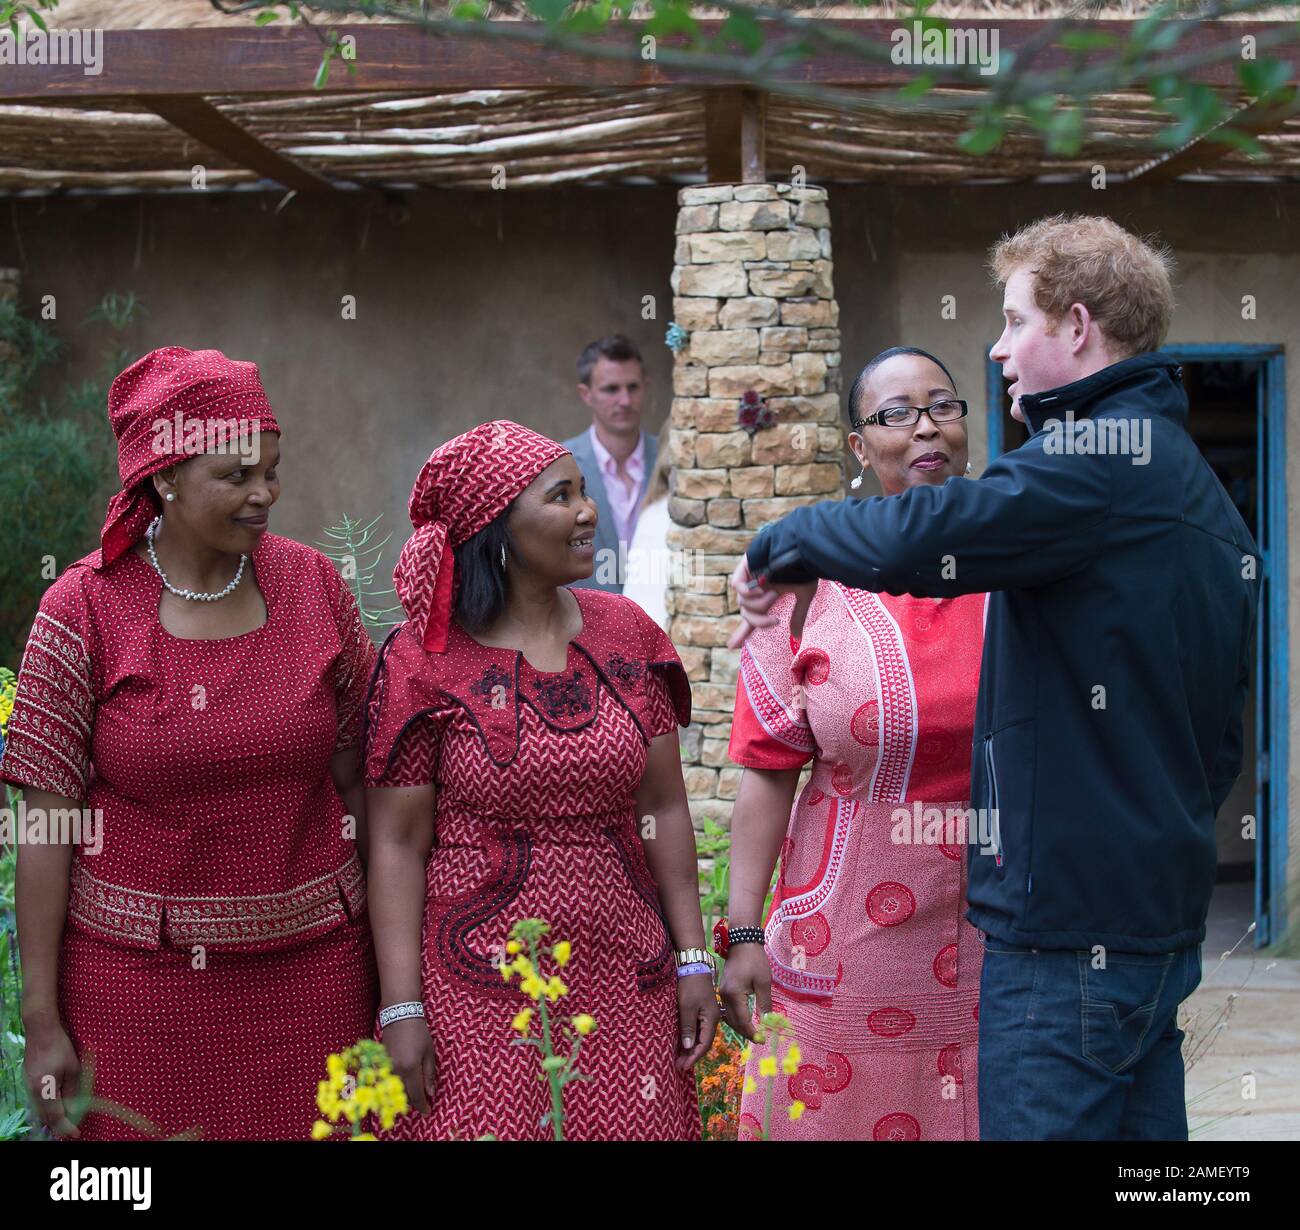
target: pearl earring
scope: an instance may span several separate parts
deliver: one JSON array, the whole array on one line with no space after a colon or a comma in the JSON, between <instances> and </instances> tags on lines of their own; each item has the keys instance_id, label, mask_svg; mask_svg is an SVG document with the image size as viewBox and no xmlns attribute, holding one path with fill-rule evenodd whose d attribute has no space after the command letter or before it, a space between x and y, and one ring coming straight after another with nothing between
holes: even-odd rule
<instances>
[{"instance_id":1,"label":"pearl earring","mask_svg":"<svg viewBox=\"0 0 1300 1230\"><path fill-rule=\"evenodd\" d=\"M864 466L861 473L852 480L850 484L851 488L856 489L860 488L867 468Z\"/></svg>"},{"instance_id":2,"label":"pearl earring","mask_svg":"<svg viewBox=\"0 0 1300 1230\"><path fill-rule=\"evenodd\" d=\"M175 493L167 493L165 497L167 502L173 502L177 499Z\"/></svg>"},{"instance_id":3,"label":"pearl earring","mask_svg":"<svg viewBox=\"0 0 1300 1230\"><path fill-rule=\"evenodd\" d=\"M965 474L969 475L973 472L973 468L970 462L967 462L965 469Z\"/></svg>"}]
</instances>

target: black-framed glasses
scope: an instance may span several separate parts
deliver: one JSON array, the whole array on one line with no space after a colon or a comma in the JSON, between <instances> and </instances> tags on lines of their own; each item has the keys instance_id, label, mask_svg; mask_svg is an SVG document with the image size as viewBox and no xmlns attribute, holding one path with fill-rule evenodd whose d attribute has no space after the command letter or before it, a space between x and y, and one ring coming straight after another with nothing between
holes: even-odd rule
<instances>
[{"instance_id":1,"label":"black-framed glasses","mask_svg":"<svg viewBox=\"0 0 1300 1230\"><path fill-rule=\"evenodd\" d=\"M893 427L911 427L918 423L922 414L927 414L934 424L957 421L968 414L967 401L960 399L944 399L927 407L893 406L851 421L855 431L868 424L877 424Z\"/></svg>"}]
</instances>

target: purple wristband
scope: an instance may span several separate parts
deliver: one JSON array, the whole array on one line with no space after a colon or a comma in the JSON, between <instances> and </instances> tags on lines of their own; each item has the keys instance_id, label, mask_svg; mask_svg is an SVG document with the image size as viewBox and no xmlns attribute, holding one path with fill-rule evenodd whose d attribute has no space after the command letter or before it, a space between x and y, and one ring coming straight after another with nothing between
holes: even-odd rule
<instances>
[{"instance_id":1,"label":"purple wristband","mask_svg":"<svg viewBox=\"0 0 1300 1230\"><path fill-rule=\"evenodd\" d=\"M677 967L677 976L680 978L696 974L711 974L712 972L707 964L702 962L696 962Z\"/></svg>"}]
</instances>

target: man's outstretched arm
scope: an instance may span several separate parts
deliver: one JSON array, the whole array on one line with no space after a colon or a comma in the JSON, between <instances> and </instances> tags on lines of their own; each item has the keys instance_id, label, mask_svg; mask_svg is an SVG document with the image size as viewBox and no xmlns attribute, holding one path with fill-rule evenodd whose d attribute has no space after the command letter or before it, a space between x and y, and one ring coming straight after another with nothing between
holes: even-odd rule
<instances>
[{"instance_id":1,"label":"man's outstretched arm","mask_svg":"<svg viewBox=\"0 0 1300 1230\"><path fill-rule=\"evenodd\" d=\"M796 510L762 530L746 552L750 574L784 585L824 578L869 591L942 597L1000 589L1027 588L1057 580L1081 568L1097 550L1097 533L1110 505L1110 458L1094 456L1044 453L1042 443L1033 441L994 462L979 480L951 479L941 486L917 486L894 496L824 502Z\"/></svg>"}]
</instances>

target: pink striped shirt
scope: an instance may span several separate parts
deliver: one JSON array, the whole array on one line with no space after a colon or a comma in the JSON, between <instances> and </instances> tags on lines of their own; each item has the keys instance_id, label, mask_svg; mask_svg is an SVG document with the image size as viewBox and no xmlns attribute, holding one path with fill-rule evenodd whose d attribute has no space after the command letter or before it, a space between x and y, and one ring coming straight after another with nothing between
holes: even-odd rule
<instances>
[{"instance_id":1,"label":"pink striped shirt","mask_svg":"<svg viewBox=\"0 0 1300 1230\"><path fill-rule=\"evenodd\" d=\"M637 445L620 470L618 463L601 442L593 425L590 431L590 437L620 541L630 542L638 519L638 504L645 476L645 435L640 433Z\"/></svg>"}]
</instances>

